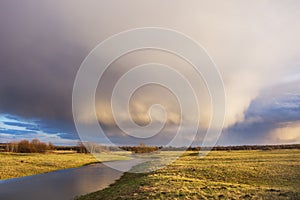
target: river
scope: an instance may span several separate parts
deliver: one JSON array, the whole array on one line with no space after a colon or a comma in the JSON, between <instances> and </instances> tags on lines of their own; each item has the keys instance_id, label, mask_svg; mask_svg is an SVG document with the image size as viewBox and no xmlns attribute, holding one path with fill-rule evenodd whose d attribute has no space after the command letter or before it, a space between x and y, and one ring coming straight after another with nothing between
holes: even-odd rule
<instances>
[{"instance_id":1,"label":"river","mask_svg":"<svg viewBox=\"0 0 300 200\"><path fill-rule=\"evenodd\" d=\"M0 200L21 200L67 200L74 199L74 197L103 189L121 177L123 173L107 166L101 163L81 167L63 170L42 174L18 178L9 179L0 181ZM123 166L123 168L128 170L140 162L132 159L127 161L112 161L111 164L118 166Z\"/></svg>"}]
</instances>

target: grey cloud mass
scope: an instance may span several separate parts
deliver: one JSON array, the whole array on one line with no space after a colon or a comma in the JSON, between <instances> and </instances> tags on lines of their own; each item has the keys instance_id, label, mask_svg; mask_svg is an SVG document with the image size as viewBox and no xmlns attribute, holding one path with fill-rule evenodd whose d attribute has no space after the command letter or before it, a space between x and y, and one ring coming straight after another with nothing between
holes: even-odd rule
<instances>
[{"instance_id":1,"label":"grey cloud mass","mask_svg":"<svg viewBox=\"0 0 300 200\"><path fill-rule=\"evenodd\" d=\"M245 2L215 0L211 1L192 1L188 2L172 1L100 1L46 0L42 2L37 0L11 1L0 1L0 113L31 119L39 119L42 126L51 129L55 128L63 139L77 138L72 116L72 92L74 80L81 63L88 54L97 44L113 34L132 28L153 26L173 29L188 35L203 45L217 65L224 80L227 97L227 111L225 127L220 143L227 144L262 143L279 143L288 141L277 137L282 127L290 127L289 131L296 130L300 119L299 101L300 59L300 24L299 1L290 0L258 1ZM111 90L118 77L132 66L154 60L166 63L181 71L193 82L195 77L187 64L169 55L161 55L156 52L138 52L115 62L99 85L96 106L98 118L114 141L121 144L126 143L132 144L140 142L121 133L116 127L109 110ZM156 100L166 105L169 111L169 125L162 134L148 141L152 144L166 144L178 123L178 103L162 89L144 88L144 93L137 93L132 102L132 116L138 124L147 124L147 107ZM203 114L201 131L207 127L211 107L204 84L200 82L198 88L203 94L201 105ZM291 136L290 142L299 142L296 135ZM124 118L124 123L129 119Z\"/></svg>"}]
</instances>

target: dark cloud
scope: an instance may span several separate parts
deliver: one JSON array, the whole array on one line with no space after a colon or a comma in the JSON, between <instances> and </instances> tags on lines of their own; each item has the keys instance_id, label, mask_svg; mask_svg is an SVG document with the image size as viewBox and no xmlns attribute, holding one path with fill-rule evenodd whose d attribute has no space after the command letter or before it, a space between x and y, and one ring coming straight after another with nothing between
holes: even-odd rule
<instances>
[{"instance_id":1,"label":"dark cloud","mask_svg":"<svg viewBox=\"0 0 300 200\"><path fill-rule=\"evenodd\" d=\"M55 7L49 5L49 1L37 8L34 1L27 2L5 1L0 2L0 68L0 112L21 116L27 118L37 118L55 122L65 122L70 124L69 130L74 130L72 123L71 101L73 82L77 71L81 63L88 51L81 46L74 36L67 34L66 28L60 19L59 9L55 14Z\"/></svg>"}]
</instances>

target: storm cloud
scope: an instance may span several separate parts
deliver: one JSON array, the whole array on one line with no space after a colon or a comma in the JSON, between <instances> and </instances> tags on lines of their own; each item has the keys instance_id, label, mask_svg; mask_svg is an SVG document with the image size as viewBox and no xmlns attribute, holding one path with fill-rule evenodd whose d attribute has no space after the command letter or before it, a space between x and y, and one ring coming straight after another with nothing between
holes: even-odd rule
<instances>
[{"instance_id":1,"label":"storm cloud","mask_svg":"<svg viewBox=\"0 0 300 200\"><path fill-rule=\"evenodd\" d=\"M131 28L156 26L173 29L188 35L203 45L219 68L224 81L227 98L227 112L224 133L220 141L227 144L258 143L279 143L288 141L276 136L281 131L288 131L282 127L294 127L299 120L299 81L300 43L299 1L286 0L240 2L232 1L190 1L189 3L172 1L151 1L147 2L137 1L70 1L46 0L42 2L37 0L15 1L0 1L0 114L27 119L37 119L43 132L57 134L58 138L77 139L72 116L72 92L75 76L83 60L97 44L112 35ZM112 68L99 84L96 107L99 120L114 140L130 144L138 142L118 132L109 109L111 90L118 77L132 66L154 60L166 63L182 71L193 81L193 72L188 70L188 65L171 56L151 52L137 53L112 63ZM179 122L178 105L174 99L163 90L155 88L144 88L144 93L136 95L132 103L132 116L138 124L148 124L147 107L156 101L160 102L168 108L170 126L165 131L166 135L154 138L151 142L164 144L169 140L174 127ZM211 114L205 89L200 83L198 88L204 95L201 105L203 114L202 128L206 128ZM1 137L9 135L13 131L0 129ZM298 137L294 137L287 142L298 142ZM27 137L32 132L22 132L23 137ZM28 131L36 131L33 127L27 126ZM14 124L14 126L24 126L24 124Z\"/></svg>"}]
</instances>

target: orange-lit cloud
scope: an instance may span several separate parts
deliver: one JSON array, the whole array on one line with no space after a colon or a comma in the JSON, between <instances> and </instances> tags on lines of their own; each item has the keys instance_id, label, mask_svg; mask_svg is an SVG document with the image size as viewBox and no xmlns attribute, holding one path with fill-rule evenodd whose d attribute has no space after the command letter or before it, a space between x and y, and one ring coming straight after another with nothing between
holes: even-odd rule
<instances>
[{"instance_id":1,"label":"orange-lit cloud","mask_svg":"<svg viewBox=\"0 0 300 200\"><path fill-rule=\"evenodd\" d=\"M300 121L296 121L298 122L293 122L285 123L281 124L281 126L273 131L272 131L270 135L272 139L273 140L277 142L286 143L300 143Z\"/></svg>"}]
</instances>

